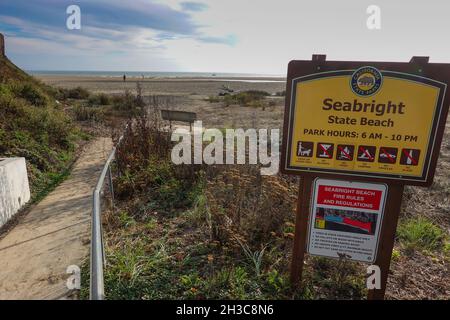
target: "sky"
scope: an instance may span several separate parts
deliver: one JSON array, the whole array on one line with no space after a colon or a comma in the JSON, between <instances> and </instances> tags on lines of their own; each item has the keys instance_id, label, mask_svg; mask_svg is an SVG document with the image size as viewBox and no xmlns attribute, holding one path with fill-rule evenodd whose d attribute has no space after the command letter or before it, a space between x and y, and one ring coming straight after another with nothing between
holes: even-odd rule
<instances>
[{"instance_id":1,"label":"sky","mask_svg":"<svg viewBox=\"0 0 450 320\"><path fill-rule=\"evenodd\" d=\"M284 75L290 60L309 60L313 54L327 54L327 60L395 61L409 61L412 56L430 56L430 62L450 62L450 18L450 1L446 0L338 0L127 0L0 0L0 30L6 37L6 54L20 67L27 70L141 71L206 72L222 72ZM81 8L81 30L69 30L66 26L67 15L66 8L74 4ZM369 5L377 5L380 9L381 29L369 30L366 24L369 15L366 11Z\"/></svg>"}]
</instances>

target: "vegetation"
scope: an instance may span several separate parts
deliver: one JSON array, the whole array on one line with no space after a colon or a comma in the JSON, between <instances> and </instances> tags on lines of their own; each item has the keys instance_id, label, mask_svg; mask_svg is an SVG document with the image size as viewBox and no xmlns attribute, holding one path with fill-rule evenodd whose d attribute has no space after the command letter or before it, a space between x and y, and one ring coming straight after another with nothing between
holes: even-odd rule
<instances>
[{"instance_id":1,"label":"vegetation","mask_svg":"<svg viewBox=\"0 0 450 320\"><path fill-rule=\"evenodd\" d=\"M100 122L104 120L105 110L101 109L97 107L93 107L84 105L76 105L73 109L74 116L77 121L89 121Z\"/></svg>"},{"instance_id":2,"label":"vegetation","mask_svg":"<svg viewBox=\"0 0 450 320\"><path fill-rule=\"evenodd\" d=\"M442 230L432 222L426 218L420 217L415 217L400 221L399 228L398 226L397 234L402 245L409 254L416 250L434 251L443 248L445 241L445 232Z\"/></svg>"},{"instance_id":3,"label":"vegetation","mask_svg":"<svg viewBox=\"0 0 450 320\"><path fill-rule=\"evenodd\" d=\"M60 88L58 92L58 96L61 100L72 99L82 100L83 99L88 99L90 95L90 93L88 90L81 87L75 87L77 88L69 89L64 89Z\"/></svg>"},{"instance_id":4,"label":"vegetation","mask_svg":"<svg viewBox=\"0 0 450 320\"><path fill-rule=\"evenodd\" d=\"M224 106L237 105L248 107L264 107L268 105L265 101L266 97L271 95L267 91L253 90L249 90L247 91L227 94L222 97L214 96L209 96L206 100L211 103L216 103L222 101Z\"/></svg>"},{"instance_id":5,"label":"vegetation","mask_svg":"<svg viewBox=\"0 0 450 320\"><path fill-rule=\"evenodd\" d=\"M156 111L165 103L157 99L151 99L152 103L146 108L137 108L139 116L132 121L117 151L116 177L114 183L118 202L114 213L106 213L104 218L107 258L105 273L106 296L110 299L253 299L364 298L364 272L358 264L343 260L338 261L314 259L308 261L303 290L296 290L288 281L290 255L292 247L294 212L298 181L290 177L279 176L273 177L261 176L258 166L205 166L201 165L175 166L170 160L172 145L169 132L163 130ZM82 291L83 296L87 298L87 291ZM87 285L87 275L83 281Z\"/></svg>"},{"instance_id":6,"label":"vegetation","mask_svg":"<svg viewBox=\"0 0 450 320\"><path fill-rule=\"evenodd\" d=\"M99 93L101 94L90 95L88 99L88 104L91 106L104 106L111 105L112 102L112 98L108 95L103 93Z\"/></svg>"},{"instance_id":7,"label":"vegetation","mask_svg":"<svg viewBox=\"0 0 450 320\"><path fill-rule=\"evenodd\" d=\"M236 104L241 106L250 107L256 107L263 106L263 101L266 97L271 95L268 92L256 90L248 90L250 91L245 91L234 94L224 96L224 102L225 106Z\"/></svg>"},{"instance_id":8,"label":"vegetation","mask_svg":"<svg viewBox=\"0 0 450 320\"><path fill-rule=\"evenodd\" d=\"M74 155L76 141L83 136L73 125L68 117L56 102L57 91L41 83L35 79L25 74L5 58L0 58L0 68L2 72L0 84L0 157L25 157L27 161L27 166L33 197L40 197L52 186L66 175L65 171Z\"/></svg>"},{"instance_id":9,"label":"vegetation","mask_svg":"<svg viewBox=\"0 0 450 320\"><path fill-rule=\"evenodd\" d=\"M124 94L114 95L109 95L102 93L94 94L81 87L70 89L58 89L57 96L63 101L68 101L72 106L71 113L75 121L88 122L87 130L91 130L91 122L103 123L111 127L115 127L118 120L125 120L137 115L143 106L142 88L138 82L135 95L127 89Z\"/></svg>"}]
</instances>

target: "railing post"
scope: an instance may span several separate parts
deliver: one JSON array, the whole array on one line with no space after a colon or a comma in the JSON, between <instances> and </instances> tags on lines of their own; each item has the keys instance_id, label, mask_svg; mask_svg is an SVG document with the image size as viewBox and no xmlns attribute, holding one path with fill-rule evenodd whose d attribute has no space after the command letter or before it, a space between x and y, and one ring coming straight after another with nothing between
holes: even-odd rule
<instances>
[{"instance_id":1,"label":"railing post","mask_svg":"<svg viewBox=\"0 0 450 320\"><path fill-rule=\"evenodd\" d=\"M114 215L114 193L113 180L111 168L111 165L110 165L108 170L109 180L110 191L111 201L111 205L113 213Z\"/></svg>"},{"instance_id":2,"label":"railing post","mask_svg":"<svg viewBox=\"0 0 450 320\"><path fill-rule=\"evenodd\" d=\"M98 258L103 256L103 244L101 230L100 207L100 193L98 189L95 189L93 195L93 210L91 227L92 231L91 248L91 253L90 284L90 300L103 300L104 298L103 262L103 258Z\"/></svg>"}]
</instances>

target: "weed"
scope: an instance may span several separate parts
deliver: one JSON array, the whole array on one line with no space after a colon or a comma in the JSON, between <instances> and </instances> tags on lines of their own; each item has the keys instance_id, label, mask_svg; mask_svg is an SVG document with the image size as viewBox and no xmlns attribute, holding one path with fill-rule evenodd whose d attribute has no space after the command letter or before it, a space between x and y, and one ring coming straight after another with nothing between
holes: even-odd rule
<instances>
[{"instance_id":1,"label":"weed","mask_svg":"<svg viewBox=\"0 0 450 320\"><path fill-rule=\"evenodd\" d=\"M236 104L241 106L252 107L259 107L263 106L263 101L266 97L271 95L268 92L255 90L249 90L233 94L225 95L223 98L223 102L225 106L228 106Z\"/></svg>"},{"instance_id":2,"label":"weed","mask_svg":"<svg viewBox=\"0 0 450 320\"><path fill-rule=\"evenodd\" d=\"M26 82L24 83L15 83L13 86L13 91L17 96L26 100L32 105L40 107L44 107L48 105L50 101L49 97L44 92L40 87L30 82Z\"/></svg>"},{"instance_id":3,"label":"weed","mask_svg":"<svg viewBox=\"0 0 450 320\"><path fill-rule=\"evenodd\" d=\"M118 215L119 220L123 227L127 228L128 227L135 224L135 221L132 216L131 218L126 211L120 211Z\"/></svg>"},{"instance_id":4,"label":"weed","mask_svg":"<svg viewBox=\"0 0 450 320\"><path fill-rule=\"evenodd\" d=\"M95 107L91 107L85 106L81 105L83 106L76 106L73 108L74 116L77 121L89 121L100 122L104 120L104 111L101 109Z\"/></svg>"},{"instance_id":5,"label":"weed","mask_svg":"<svg viewBox=\"0 0 450 320\"><path fill-rule=\"evenodd\" d=\"M265 250L266 250L266 246L265 246L260 250L255 251L251 251L251 250L247 244L242 242L238 239L236 239L239 244L241 247L246 257L254 269L255 273L257 277L261 276L261 271L264 254Z\"/></svg>"},{"instance_id":6,"label":"weed","mask_svg":"<svg viewBox=\"0 0 450 320\"><path fill-rule=\"evenodd\" d=\"M308 270L305 275L304 292L300 293L315 299L319 298L336 299L362 299L366 294L364 276L364 268L354 262L342 257L338 260L319 257L311 257L308 261ZM313 288L321 287L320 292L314 292Z\"/></svg>"},{"instance_id":7,"label":"weed","mask_svg":"<svg viewBox=\"0 0 450 320\"><path fill-rule=\"evenodd\" d=\"M401 254L399 250L395 249L393 249L392 254L392 260L394 261L398 260L401 256Z\"/></svg>"},{"instance_id":8,"label":"weed","mask_svg":"<svg viewBox=\"0 0 450 320\"><path fill-rule=\"evenodd\" d=\"M90 94L90 93L87 89L80 87L75 87L77 88L67 89L59 89L59 98L63 100L67 99L71 99L84 100L89 98Z\"/></svg>"},{"instance_id":9,"label":"weed","mask_svg":"<svg viewBox=\"0 0 450 320\"><path fill-rule=\"evenodd\" d=\"M101 94L91 95L88 100L88 104L91 106L104 106L109 105L112 103L112 99L110 96L103 93L99 93Z\"/></svg>"},{"instance_id":10,"label":"weed","mask_svg":"<svg viewBox=\"0 0 450 320\"><path fill-rule=\"evenodd\" d=\"M206 99L204 100L207 101L210 103L217 103L221 101L220 97L216 96L210 96Z\"/></svg>"},{"instance_id":11,"label":"weed","mask_svg":"<svg viewBox=\"0 0 450 320\"><path fill-rule=\"evenodd\" d=\"M407 253L411 253L415 250L435 251L442 248L445 238L445 233L441 229L426 218L420 217L416 217L400 221L397 233L400 242L407 252Z\"/></svg>"}]
</instances>

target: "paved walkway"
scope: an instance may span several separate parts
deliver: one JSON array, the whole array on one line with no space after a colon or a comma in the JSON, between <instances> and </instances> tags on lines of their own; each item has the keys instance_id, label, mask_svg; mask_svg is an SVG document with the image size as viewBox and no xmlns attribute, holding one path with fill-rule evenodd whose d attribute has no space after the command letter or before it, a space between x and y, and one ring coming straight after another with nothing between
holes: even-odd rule
<instances>
[{"instance_id":1,"label":"paved walkway","mask_svg":"<svg viewBox=\"0 0 450 320\"><path fill-rule=\"evenodd\" d=\"M66 180L30 211L0 242L0 300L9 299L55 299L64 298L69 292L66 286L67 277L66 270L69 265L80 265L89 256L90 228L90 218L92 207L92 193L104 163L112 147L111 139L105 138L98 138L87 145L84 151L75 164L70 177Z\"/></svg>"}]
</instances>

